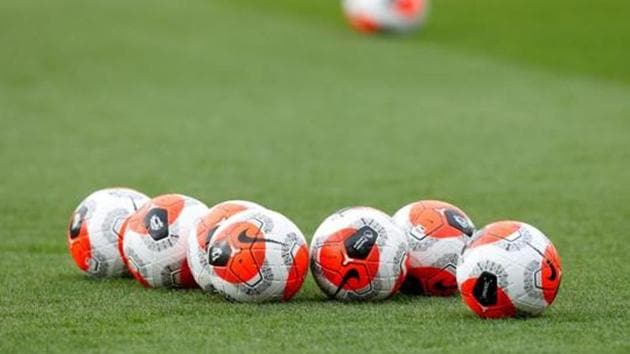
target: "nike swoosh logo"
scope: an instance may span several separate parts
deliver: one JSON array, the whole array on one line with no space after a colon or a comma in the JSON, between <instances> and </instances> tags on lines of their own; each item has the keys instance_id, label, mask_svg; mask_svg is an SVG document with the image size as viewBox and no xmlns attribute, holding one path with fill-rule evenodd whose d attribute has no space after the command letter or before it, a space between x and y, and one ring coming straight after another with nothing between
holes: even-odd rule
<instances>
[{"instance_id":1,"label":"nike swoosh logo","mask_svg":"<svg viewBox=\"0 0 630 354\"><path fill-rule=\"evenodd\" d=\"M351 269L347 272L346 273L342 279L334 295L336 297L337 295L341 290L347 283L348 281L352 279L357 279L357 281L360 277L360 276L357 270L353 268L354 269Z\"/></svg>"},{"instance_id":2,"label":"nike swoosh logo","mask_svg":"<svg viewBox=\"0 0 630 354\"><path fill-rule=\"evenodd\" d=\"M284 245L284 243L278 241L262 238L250 237L246 234L246 230L243 230L238 236L238 241L244 243L251 243L249 244L258 243L274 243L282 245Z\"/></svg>"},{"instance_id":3,"label":"nike swoosh logo","mask_svg":"<svg viewBox=\"0 0 630 354\"><path fill-rule=\"evenodd\" d=\"M550 268L551 269L551 273L549 277L547 279L550 281L555 281L557 277L557 272L555 267L551 261L549 260L547 260L547 264Z\"/></svg>"}]
</instances>

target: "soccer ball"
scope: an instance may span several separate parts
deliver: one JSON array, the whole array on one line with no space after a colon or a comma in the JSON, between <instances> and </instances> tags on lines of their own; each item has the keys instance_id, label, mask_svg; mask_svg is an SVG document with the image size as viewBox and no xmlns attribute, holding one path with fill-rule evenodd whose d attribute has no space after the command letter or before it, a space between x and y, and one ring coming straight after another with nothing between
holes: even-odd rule
<instances>
[{"instance_id":1,"label":"soccer ball","mask_svg":"<svg viewBox=\"0 0 630 354\"><path fill-rule=\"evenodd\" d=\"M67 233L67 238L69 250L77 266L83 271L92 276L99 277L119 276L125 273L126 269L117 249L121 228L126 218L149 200L147 196L134 190L125 188L112 188L97 191L91 194L80 203L71 216Z\"/></svg>"},{"instance_id":2,"label":"soccer ball","mask_svg":"<svg viewBox=\"0 0 630 354\"><path fill-rule=\"evenodd\" d=\"M533 315L538 315L554 301L559 288L562 275L560 259L554 246L544 234L533 226L521 222L511 221L502 221L488 225L476 233L464 252L457 270L457 281L463 300L473 312L484 318L494 318Z\"/></svg>"},{"instance_id":3,"label":"soccer ball","mask_svg":"<svg viewBox=\"0 0 630 354\"><path fill-rule=\"evenodd\" d=\"M142 284L146 287L182 287L187 288L194 287L195 283L186 260L186 254L188 247L188 236L195 224L208 210L205 204L193 198L176 194L169 194L154 198L135 213L129 217L122 240L123 255L126 259L131 274Z\"/></svg>"},{"instance_id":4,"label":"soccer ball","mask_svg":"<svg viewBox=\"0 0 630 354\"><path fill-rule=\"evenodd\" d=\"M351 25L357 30L368 33L381 31L390 32L408 32L420 26L424 23L428 10L428 0L342 0L342 7L345 15Z\"/></svg>"},{"instance_id":5,"label":"soccer ball","mask_svg":"<svg viewBox=\"0 0 630 354\"><path fill-rule=\"evenodd\" d=\"M189 247L187 255L188 262L193 276L197 284L203 289L210 292L214 290L211 284L207 253L208 244L218 228L225 220L238 213L248 209L259 208L264 208L254 202L235 200L220 203L212 207L190 232L189 239Z\"/></svg>"},{"instance_id":6,"label":"soccer ball","mask_svg":"<svg viewBox=\"0 0 630 354\"><path fill-rule=\"evenodd\" d=\"M407 239L402 229L395 224L391 217L376 209L365 207L354 207L341 210L325 219L316 231L311 246L311 269L317 284L328 297L340 300L382 300L396 293L405 278L408 247Z\"/></svg>"},{"instance_id":7,"label":"soccer ball","mask_svg":"<svg viewBox=\"0 0 630 354\"><path fill-rule=\"evenodd\" d=\"M244 302L288 301L298 292L302 285L308 269L308 250L305 238L296 225L287 218L279 213L266 209L254 208L236 214L222 223L211 238L207 247L208 270L212 286L228 300Z\"/></svg>"},{"instance_id":8,"label":"soccer ball","mask_svg":"<svg viewBox=\"0 0 630 354\"><path fill-rule=\"evenodd\" d=\"M474 232L474 225L468 216L460 209L448 203L432 200L425 200L409 204L400 209L394 216L394 220L405 232L408 238L409 246L409 267L407 277L401 289L404 293L440 296L449 296L457 292L456 269L460 254Z\"/></svg>"}]
</instances>

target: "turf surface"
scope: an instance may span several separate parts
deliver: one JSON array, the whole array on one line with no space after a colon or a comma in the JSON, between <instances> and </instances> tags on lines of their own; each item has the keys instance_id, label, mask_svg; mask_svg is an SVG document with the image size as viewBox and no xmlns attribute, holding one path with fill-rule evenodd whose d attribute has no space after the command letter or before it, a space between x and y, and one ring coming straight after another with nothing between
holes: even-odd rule
<instances>
[{"instance_id":1,"label":"turf surface","mask_svg":"<svg viewBox=\"0 0 630 354\"><path fill-rule=\"evenodd\" d=\"M629 352L630 275L627 236L630 225L630 88L628 3L624 1L565 1L512 1L436 1L428 30L408 38L358 36L345 28L335 2L286 0L140 1L4 1L0 2L0 182L0 267L0 352L163 352L204 351L319 352L496 351ZM341 304L325 300L310 277L293 303L237 306L198 291L145 290L129 279L94 281L83 276L74 266L66 250L64 232L70 211L91 190L114 185L129 185L152 195L168 192L188 193L210 204L232 198L251 199L287 214L310 236L324 216L345 205L368 204L392 213L403 204L419 198L442 198L464 208L479 226L501 218L519 219L537 225L553 239L563 259L565 276L557 301L540 319L485 321L476 319L456 298L436 299L400 296L380 304Z\"/></svg>"}]
</instances>

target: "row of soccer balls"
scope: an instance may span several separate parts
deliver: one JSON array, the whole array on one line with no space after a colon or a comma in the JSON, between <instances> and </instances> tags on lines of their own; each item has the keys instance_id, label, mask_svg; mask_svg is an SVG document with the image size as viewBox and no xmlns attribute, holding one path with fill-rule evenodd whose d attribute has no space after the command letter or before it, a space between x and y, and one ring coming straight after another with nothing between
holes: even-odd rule
<instances>
[{"instance_id":1,"label":"row of soccer balls","mask_svg":"<svg viewBox=\"0 0 630 354\"><path fill-rule=\"evenodd\" d=\"M79 268L91 275L99 277L118 276L128 272L146 287L199 287L209 292L218 292L232 301L288 301L299 291L310 268L318 286L331 298L342 300L380 300L390 297L400 289L404 292L443 296L452 295L459 289L466 304L481 317L498 317L540 314L555 298L561 279L560 259L552 243L537 229L524 223L509 221L493 223L476 232L473 223L463 211L448 203L437 201L419 201L403 207L392 217L374 208L358 207L343 209L326 218L316 231L309 251L306 240L297 226L283 215L252 202L242 201L227 201L208 209L202 202L186 196L174 194L163 195L152 199L134 190L123 188L112 188L95 192L82 201L73 213L68 230L68 242L71 255Z\"/></svg>"}]
</instances>

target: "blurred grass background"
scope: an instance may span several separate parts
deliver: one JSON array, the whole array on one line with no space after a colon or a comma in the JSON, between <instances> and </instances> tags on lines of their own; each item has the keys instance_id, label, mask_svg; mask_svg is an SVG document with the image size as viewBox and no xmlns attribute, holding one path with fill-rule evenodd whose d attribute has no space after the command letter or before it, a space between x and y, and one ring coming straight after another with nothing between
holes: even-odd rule
<instances>
[{"instance_id":1,"label":"blurred grass background","mask_svg":"<svg viewBox=\"0 0 630 354\"><path fill-rule=\"evenodd\" d=\"M585 0L556 0L552 1L536 0L525 1L521 0L473 0L463 3L457 0L433 0L428 24L422 33L408 40L417 41L456 48L476 54L487 55L527 65L534 65L563 73L598 77L628 83L630 79L630 68L627 62L630 55L630 27L627 20L630 16L630 2L615 0L604 0L596 2ZM310 21L324 23L330 27L342 28L343 17L337 1L261 0L256 2L260 10L291 14Z\"/></svg>"}]
</instances>

